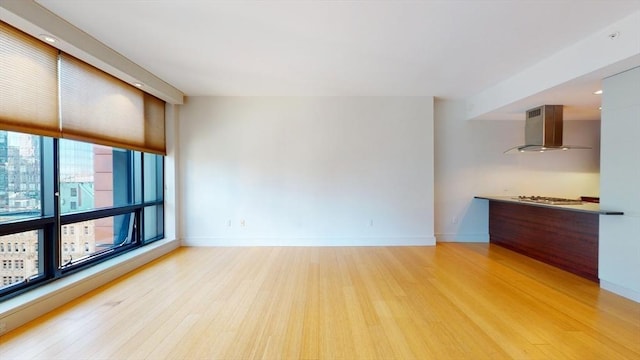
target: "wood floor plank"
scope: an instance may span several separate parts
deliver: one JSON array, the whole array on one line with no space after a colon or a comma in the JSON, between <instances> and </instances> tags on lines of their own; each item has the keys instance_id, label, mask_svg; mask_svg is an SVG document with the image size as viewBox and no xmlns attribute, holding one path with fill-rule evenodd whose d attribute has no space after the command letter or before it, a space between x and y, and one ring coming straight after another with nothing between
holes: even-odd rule
<instances>
[{"instance_id":1,"label":"wood floor plank","mask_svg":"<svg viewBox=\"0 0 640 360\"><path fill-rule=\"evenodd\" d=\"M431 247L307 247L215 248L181 248L22 327L0 337L0 355L1 359L295 359L640 359L640 305L599 288L597 284L494 245L446 243Z\"/></svg>"}]
</instances>

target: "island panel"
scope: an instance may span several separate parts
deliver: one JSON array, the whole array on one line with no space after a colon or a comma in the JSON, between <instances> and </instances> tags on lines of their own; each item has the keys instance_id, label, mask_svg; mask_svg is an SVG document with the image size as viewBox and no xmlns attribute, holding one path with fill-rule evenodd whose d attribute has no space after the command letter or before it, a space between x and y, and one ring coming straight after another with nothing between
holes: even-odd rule
<instances>
[{"instance_id":1,"label":"island panel","mask_svg":"<svg viewBox=\"0 0 640 360\"><path fill-rule=\"evenodd\" d=\"M529 204L489 201L489 228L490 242L505 247L588 279L598 282L598 247L599 215L595 213L580 212L536 206L529 206Z\"/></svg>"}]
</instances>

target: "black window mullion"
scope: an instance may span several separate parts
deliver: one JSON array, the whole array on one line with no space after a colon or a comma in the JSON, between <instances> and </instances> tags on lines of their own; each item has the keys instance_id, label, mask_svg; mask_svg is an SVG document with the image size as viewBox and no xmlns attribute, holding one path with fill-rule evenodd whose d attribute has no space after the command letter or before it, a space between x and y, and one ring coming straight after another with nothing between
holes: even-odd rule
<instances>
[{"instance_id":1,"label":"black window mullion","mask_svg":"<svg viewBox=\"0 0 640 360\"><path fill-rule=\"evenodd\" d=\"M119 207L99 209L80 213L65 214L60 217L60 224L61 226L88 220L93 220L106 217L120 215L135 211L138 209L142 208L143 205L139 204L137 205L131 205Z\"/></svg>"},{"instance_id":2,"label":"black window mullion","mask_svg":"<svg viewBox=\"0 0 640 360\"><path fill-rule=\"evenodd\" d=\"M52 170L54 179L53 184L53 193L54 213L55 223L49 234L49 237L45 236L45 239L49 238L49 241L45 241L45 261L46 271L51 274L52 277L57 278L62 275L60 268L61 260L60 251L61 227L60 191L59 182L60 184L60 171L59 173L60 162L59 139L53 139L53 162L52 160L53 168Z\"/></svg>"}]
</instances>

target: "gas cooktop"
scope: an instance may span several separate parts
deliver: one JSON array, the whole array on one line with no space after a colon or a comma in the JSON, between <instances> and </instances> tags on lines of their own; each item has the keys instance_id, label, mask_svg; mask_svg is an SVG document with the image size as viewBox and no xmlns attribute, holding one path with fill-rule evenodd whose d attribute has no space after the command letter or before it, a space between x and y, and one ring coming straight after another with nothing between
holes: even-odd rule
<instances>
[{"instance_id":1,"label":"gas cooktop","mask_svg":"<svg viewBox=\"0 0 640 360\"><path fill-rule=\"evenodd\" d=\"M530 202L537 203L555 205L581 205L582 201L579 199L570 199L554 197L534 196L518 196L516 199L520 201Z\"/></svg>"}]
</instances>

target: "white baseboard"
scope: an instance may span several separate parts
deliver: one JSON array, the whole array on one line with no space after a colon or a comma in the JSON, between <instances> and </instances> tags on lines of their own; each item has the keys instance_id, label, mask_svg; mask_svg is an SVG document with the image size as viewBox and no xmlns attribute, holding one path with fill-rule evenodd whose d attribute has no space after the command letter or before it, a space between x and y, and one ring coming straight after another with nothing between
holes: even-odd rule
<instances>
[{"instance_id":1,"label":"white baseboard","mask_svg":"<svg viewBox=\"0 0 640 360\"><path fill-rule=\"evenodd\" d=\"M180 240L168 240L164 239L126 253L86 269L34 289L0 303L0 335L12 330L49 312L109 282L114 280L151 261L174 250L180 246Z\"/></svg>"},{"instance_id":2,"label":"white baseboard","mask_svg":"<svg viewBox=\"0 0 640 360\"><path fill-rule=\"evenodd\" d=\"M435 245L435 237L329 237L287 238L226 238L204 237L193 237L183 239L182 246L205 247L209 247L214 246L225 247L264 246L431 246Z\"/></svg>"},{"instance_id":3,"label":"white baseboard","mask_svg":"<svg viewBox=\"0 0 640 360\"><path fill-rule=\"evenodd\" d=\"M480 233L478 234L459 234L453 233L451 234L436 234L436 238L437 242L481 242L485 243L489 242L489 235L485 233L485 234Z\"/></svg>"},{"instance_id":4,"label":"white baseboard","mask_svg":"<svg viewBox=\"0 0 640 360\"><path fill-rule=\"evenodd\" d=\"M635 290L624 287L601 279L600 282L600 286L601 288L634 301L640 303L640 292Z\"/></svg>"}]
</instances>

